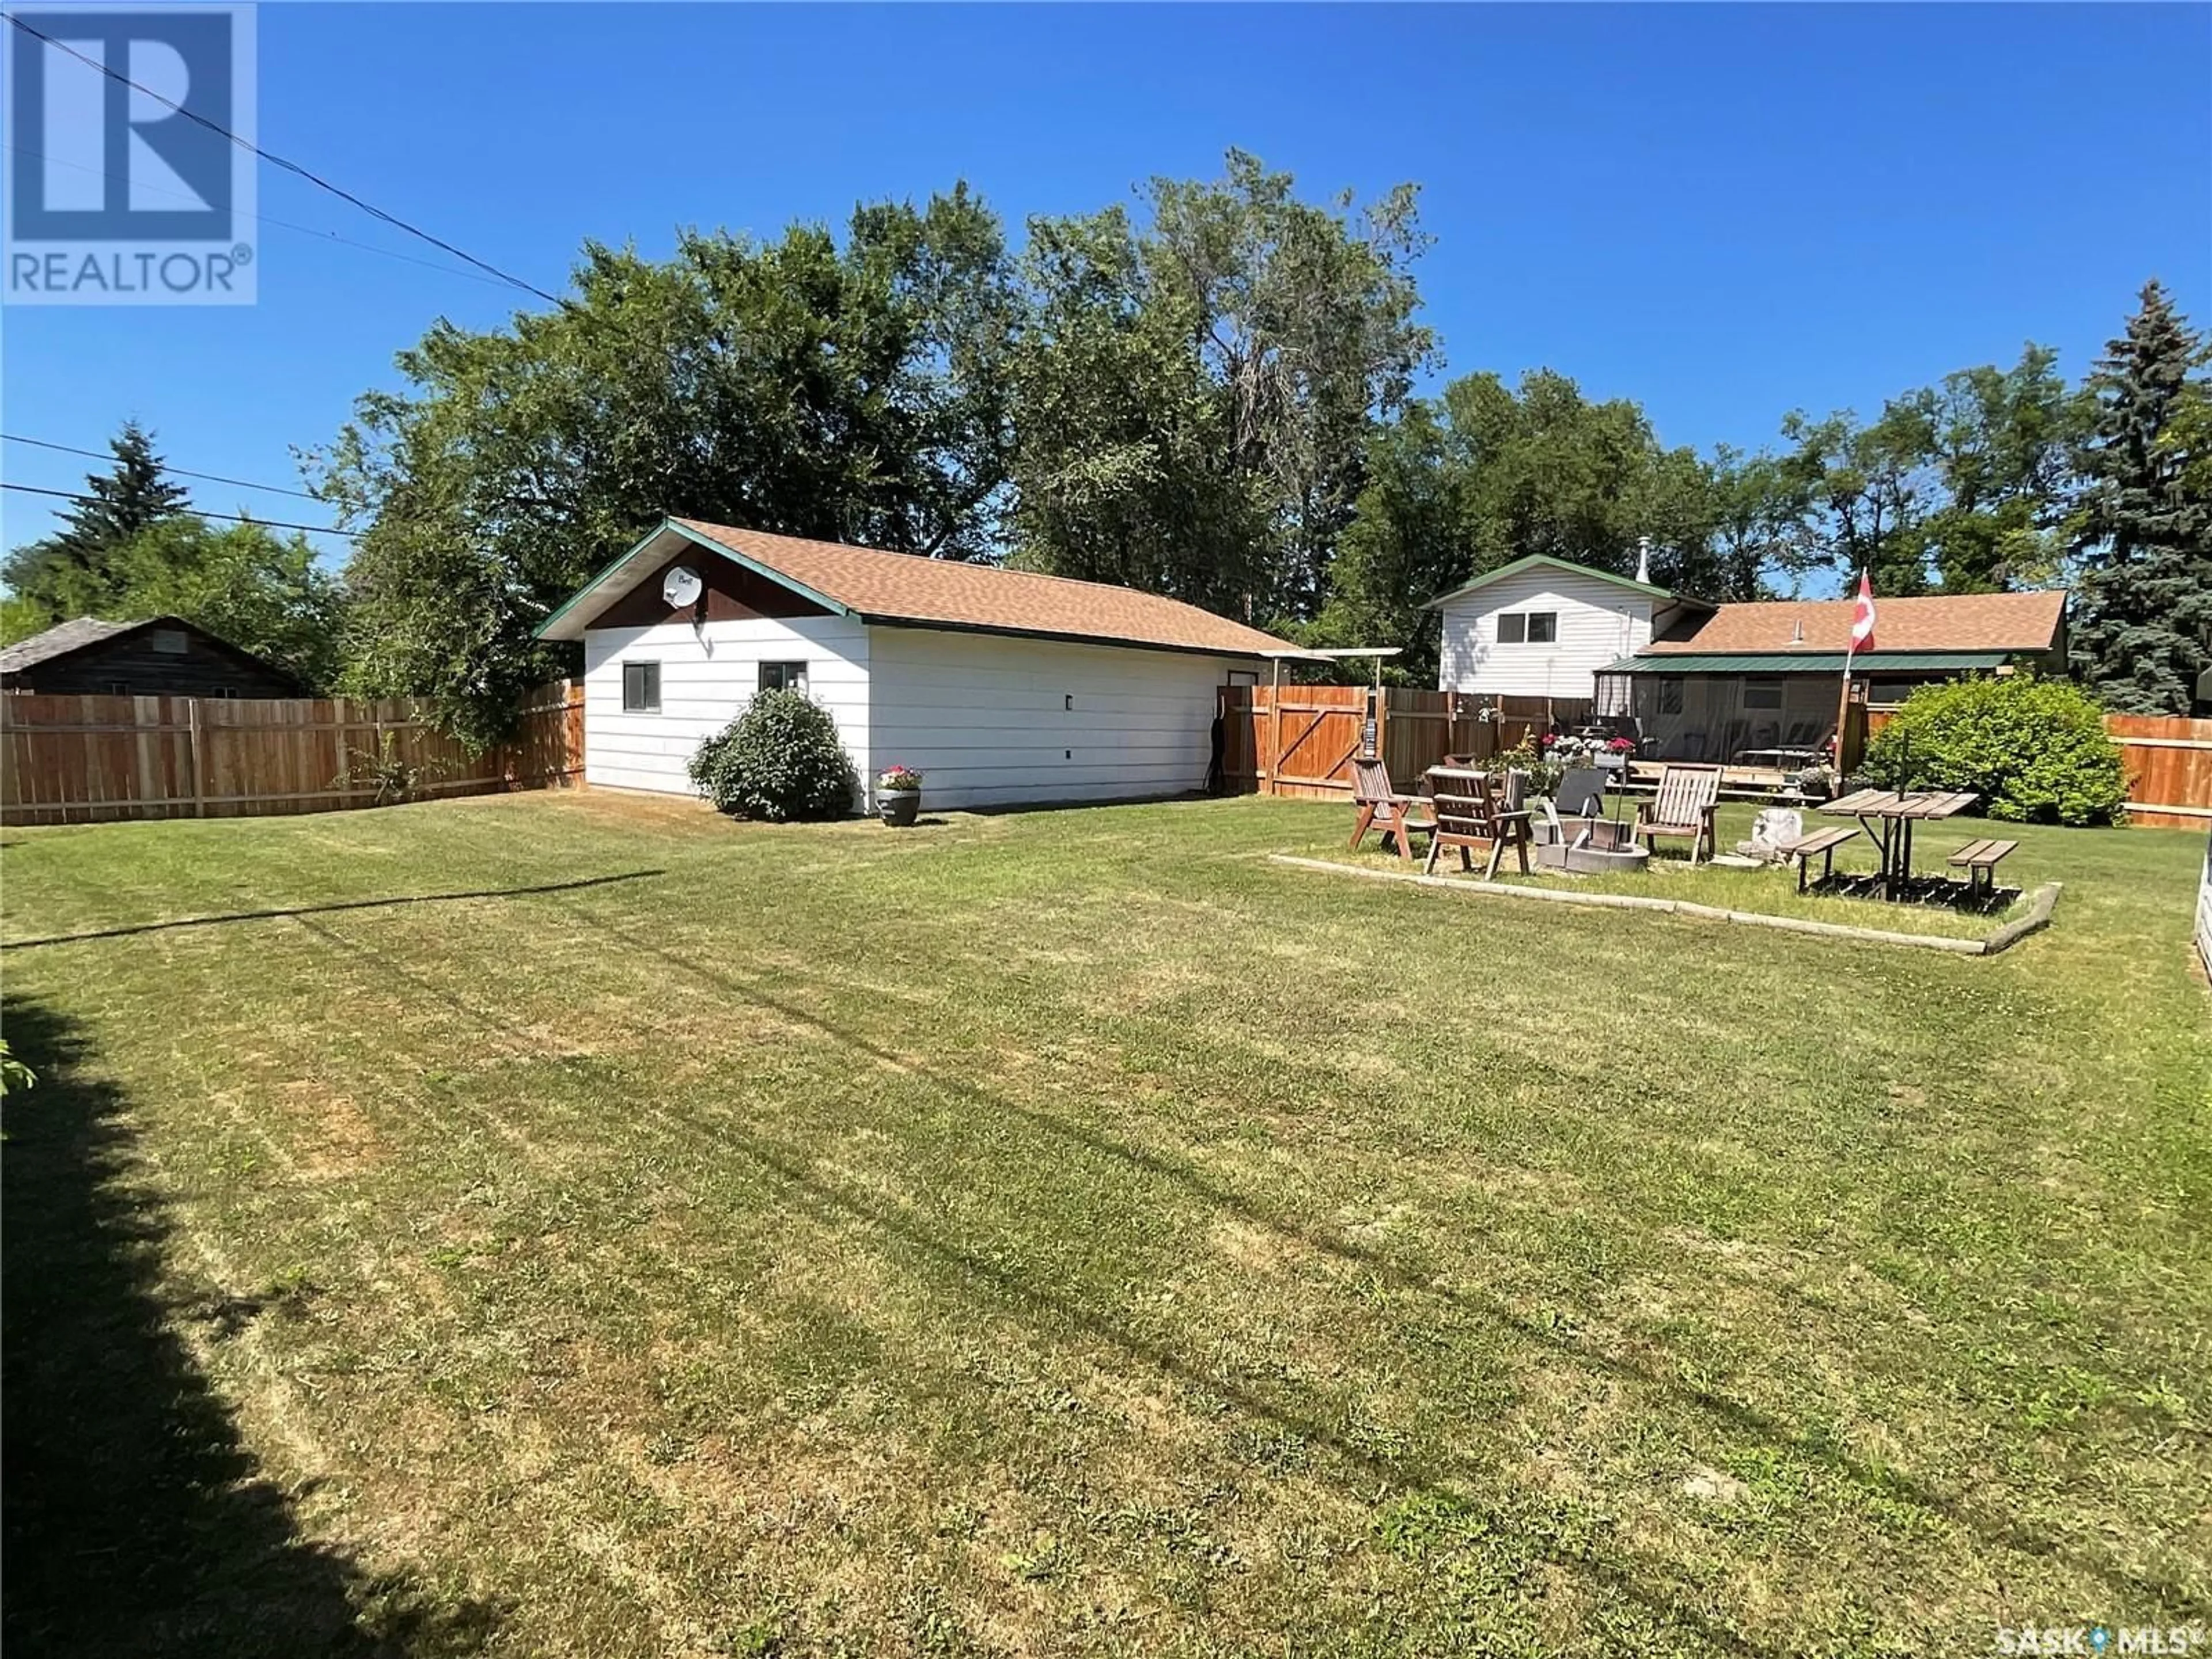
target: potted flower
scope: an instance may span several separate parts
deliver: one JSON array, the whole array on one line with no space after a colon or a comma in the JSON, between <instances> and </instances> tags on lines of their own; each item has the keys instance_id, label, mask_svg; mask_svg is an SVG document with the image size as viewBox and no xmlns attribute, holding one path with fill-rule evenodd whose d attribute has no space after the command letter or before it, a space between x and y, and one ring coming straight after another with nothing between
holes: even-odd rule
<instances>
[{"instance_id":1,"label":"potted flower","mask_svg":"<svg viewBox=\"0 0 2212 1659\"><path fill-rule=\"evenodd\" d=\"M1617 735L1605 741L1601 751L1595 757L1595 763L1607 769L1625 775L1627 764L1636 748L1635 740L1624 735Z\"/></svg>"},{"instance_id":2,"label":"potted flower","mask_svg":"<svg viewBox=\"0 0 2212 1659\"><path fill-rule=\"evenodd\" d=\"M902 764L894 764L878 775L876 787L878 810L884 825L891 827L908 827L915 823L918 816L923 774Z\"/></svg>"}]
</instances>

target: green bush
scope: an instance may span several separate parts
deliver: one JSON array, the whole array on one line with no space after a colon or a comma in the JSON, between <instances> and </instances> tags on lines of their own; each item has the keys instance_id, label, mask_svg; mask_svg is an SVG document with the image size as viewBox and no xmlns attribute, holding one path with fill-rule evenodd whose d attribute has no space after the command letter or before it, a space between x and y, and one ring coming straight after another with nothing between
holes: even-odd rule
<instances>
[{"instance_id":1,"label":"green bush","mask_svg":"<svg viewBox=\"0 0 2212 1659\"><path fill-rule=\"evenodd\" d=\"M723 732L702 742L689 765L690 776L701 793L722 811L776 822L837 817L853 811L857 789L857 771L843 749L830 714L799 690L769 689L757 693L744 711Z\"/></svg>"},{"instance_id":2,"label":"green bush","mask_svg":"<svg viewBox=\"0 0 2212 1659\"><path fill-rule=\"evenodd\" d=\"M2100 708L2083 690L2069 682L2017 675L1926 685L1916 690L1869 747L1864 770L1883 787L1972 790L1982 797L1981 810L1994 818L2081 825L2113 823L2121 817L2128 786L2118 749L2105 734Z\"/></svg>"}]
</instances>

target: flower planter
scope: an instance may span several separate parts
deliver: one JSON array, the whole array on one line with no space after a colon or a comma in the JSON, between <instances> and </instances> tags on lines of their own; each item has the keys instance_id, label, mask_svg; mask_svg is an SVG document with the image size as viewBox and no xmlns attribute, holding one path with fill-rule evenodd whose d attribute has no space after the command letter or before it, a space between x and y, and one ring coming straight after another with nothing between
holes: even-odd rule
<instances>
[{"instance_id":1,"label":"flower planter","mask_svg":"<svg viewBox=\"0 0 2212 1659\"><path fill-rule=\"evenodd\" d=\"M916 822L921 803L921 791L917 789L902 790L878 789L877 795L878 812L885 826L896 828L909 827Z\"/></svg>"}]
</instances>

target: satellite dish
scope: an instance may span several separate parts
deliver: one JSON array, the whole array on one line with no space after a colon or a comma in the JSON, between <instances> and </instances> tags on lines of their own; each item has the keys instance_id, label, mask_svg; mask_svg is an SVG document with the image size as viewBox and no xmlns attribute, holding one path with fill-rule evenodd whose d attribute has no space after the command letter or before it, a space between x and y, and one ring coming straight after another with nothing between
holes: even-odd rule
<instances>
[{"instance_id":1,"label":"satellite dish","mask_svg":"<svg viewBox=\"0 0 2212 1659\"><path fill-rule=\"evenodd\" d=\"M669 571L664 580L662 591L665 601L672 608L681 609L696 604L703 591L703 584L696 571L687 566L678 566Z\"/></svg>"}]
</instances>

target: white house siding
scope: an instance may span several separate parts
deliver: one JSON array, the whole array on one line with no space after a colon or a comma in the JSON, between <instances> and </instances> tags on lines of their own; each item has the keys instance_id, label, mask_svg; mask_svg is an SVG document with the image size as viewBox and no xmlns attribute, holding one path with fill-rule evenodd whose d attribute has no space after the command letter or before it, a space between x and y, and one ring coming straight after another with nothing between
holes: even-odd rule
<instances>
[{"instance_id":1,"label":"white house siding","mask_svg":"<svg viewBox=\"0 0 2212 1659\"><path fill-rule=\"evenodd\" d=\"M1614 585L1553 568L1537 567L1444 603L1438 689L1486 695L1590 698L1594 694L1593 672L1642 648L1650 641L1652 598ZM1553 611L1558 616L1557 640L1550 644L1498 644L1496 617L1501 612Z\"/></svg>"},{"instance_id":2,"label":"white house siding","mask_svg":"<svg viewBox=\"0 0 2212 1659\"><path fill-rule=\"evenodd\" d=\"M687 622L589 631L585 642L586 781L590 784L682 793L693 793L685 767L702 739L726 726L757 690L759 665L765 661L805 660L808 693L830 713L861 779L869 776L869 629L851 617L823 616L713 621L696 629ZM623 708L623 663L650 660L661 664L661 707L658 713L625 712Z\"/></svg>"},{"instance_id":3,"label":"white house siding","mask_svg":"<svg viewBox=\"0 0 2212 1659\"><path fill-rule=\"evenodd\" d=\"M1193 791L1206 784L1218 691L1231 668L1252 669L1253 660L908 628L872 628L868 663L873 684L869 748L878 768L902 763L926 773L925 805L956 808L1033 801L1121 799Z\"/></svg>"}]
</instances>

